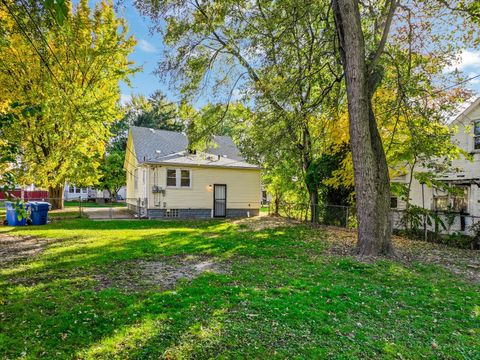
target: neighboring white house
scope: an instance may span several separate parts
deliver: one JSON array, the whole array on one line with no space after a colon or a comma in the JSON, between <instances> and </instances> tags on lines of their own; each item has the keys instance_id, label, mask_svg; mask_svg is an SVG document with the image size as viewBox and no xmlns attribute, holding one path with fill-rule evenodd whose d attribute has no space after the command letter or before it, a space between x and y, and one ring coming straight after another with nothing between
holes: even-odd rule
<instances>
[{"instance_id":1,"label":"neighboring white house","mask_svg":"<svg viewBox=\"0 0 480 360\"><path fill-rule=\"evenodd\" d=\"M66 184L64 190L64 198L66 201L73 200L77 200L80 198L83 200L88 200L90 188L84 187L78 187L74 185L70 184Z\"/></svg>"},{"instance_id":2,"label":"neighboring white house","mask_svg":"<svg viewBox=\"0 0 480 360\"><path fill-rule=\"evenodd\" d=\"M126 156L124 166L127 172L127 203L130 209L138 211L150 218L198 218L252 216L258 215L262 197L261 178L261 167L247 163L231 139L225 136L214 136L214 145L203 153L195 154L188 150L189 141L184 133L138 127L132 127L129 131Z\"/></svg>"},{"instance_id":3,"label":"neighboring white house","mask_svg":"<svg viewBox=\"0 0 480 360\"><path fill-rule=\"evenodd\" d=\"M101 190L95 189L91 187L78 187L74 185L66 183L64 191L64 199L67 201L73 201L81 199L82 201L86 201L90 199L106 199L110 198L110 193L106 190ZM124 200L126 197L126 188L124 185L118 192L117 196L119 200Z\"/></svg>"},{"instance_id":4,"label":"neighboring white house","mask_svg":"<svg viewBox=\"0 0 480 360\"><path fill-rule=\"evenodd\" d=\"M480 97L466 105L458 116L451 120L449 126L458 129L453 138L454 143L473 157L473 161L463 158L453 161L451 172L443 174L436 179L463 190L460 195L452 195L439 189L423 186L413 177L410 196L412 204L432 210L444 211L449 210L458 213L449 229L450 232L459 231L468 233L470 224L480 221ZM406 174L405 176L393 179L394 182L409 182L411 174ZM393 199L393 205L401 211L405 206L404 202Z\"/></svg>"}]
</instances>

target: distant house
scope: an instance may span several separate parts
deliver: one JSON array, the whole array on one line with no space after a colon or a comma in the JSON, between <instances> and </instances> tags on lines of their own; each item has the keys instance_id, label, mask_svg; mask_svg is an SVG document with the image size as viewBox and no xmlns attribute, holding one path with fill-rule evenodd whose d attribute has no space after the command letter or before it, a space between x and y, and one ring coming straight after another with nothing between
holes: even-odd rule
<instances>
[{"instance_id":1,"label":"distant house","mask_svg":"<svg viewBox=\"0 0 480 360\"><path fill-rule=\"evenodd\" d=\"M66 184L64 190L64 198L66 201L73 200L77 200L81 199L84 200L88 200L91 189L86 187L81 187L71 184Z\"/></svg>"},{"instance_id":2,"label":"distant house","mask_svg":"<svg viewBox=\"0 0 480 360\"><path fill-rule=\"evenodd\" d=\"M126 196L128 207L149 218L197 218L258 216L262 197L260 167L247 163L231 139L225 136L214 136L215 145L202 153L195 154L188 150L189 141L184 133L138 127L130 127L124 166L127 172L127 192Z\"/></svg>"},{"instance_id":3,"label":"distant house","mask_svg":"<svg viewBox=\"0 0 480 360\"><path fill-rule=\"evenodd\" d=\"M111 194L106 190L100 190L90 187L82 187L66 183L64 191L64 197L65 201L76 201L80 199L84 201L99 199L109 199ZM126 196L126 187L122 187L118 192L117 196L119 200L124 200Z\"/></svg>"},{"instance_id":4,"label":"distant house","mask_svg":"<svg viewBox=\"0 0 480 360\"><path fill-rule=\"evenodd\" d=\"M452 140L454 143L473 157L473 161L463 158L453 161L451 172L442 174L436 179L461 190L458 194L453 195L436 188L431 188L421 184L413 177L410 196L411 204L441 212L446 211L458 213L450 227L449 232L468 232L470 224L480 222L480 97L474 101L466 104L458 116L450 120L449 126L458 129ZM392 198L392 207L402 210L406 207L405 202ZM408 183L412 174L406 174L405 176L394 178L393 182Z\"/></svg>"}]
</instances>

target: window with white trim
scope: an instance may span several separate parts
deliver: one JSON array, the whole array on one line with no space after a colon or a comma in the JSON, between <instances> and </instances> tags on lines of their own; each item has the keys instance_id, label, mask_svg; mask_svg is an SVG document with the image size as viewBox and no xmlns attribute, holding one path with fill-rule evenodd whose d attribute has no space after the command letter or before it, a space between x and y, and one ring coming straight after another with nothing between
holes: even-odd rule
<instances>
[{"instance_id":1,"label":"window with white trim","mask_svg":"<svg viewBox=\"0 0 480 360\"><path fill-rule=\"evenodd\" d=\"M192 187L191 186L191 170L181 169L167 169L167 179L166 181L167 187L188 188Z\"/></svg>"},{"instance_id":2,"label":"window with white trim","mask_svg":"<svg viewBox=\"0 0 480 360\"><path fill-rule=\"evenodd\" d=\"M474 123L474 149L479 150L480 150L480 120L476 120Z\"/></svg>"},{"instance_id":3,"label":"window with white trim","mask_svg":"<svg viewBox=\"0 0 480 360\"><path fill-rule=\"evenodd\" d=\"M433 199L434 210L441 211L468 212L468 198L469 194L468 187L464 186L457 186L457 193L448 193L439 189L434 190Z\"/></svg>"},{"instance_id":4,"label":"window with white trim","mask_svg":"<svg viewBox=\"0 0 480 360\"><path fill-rule=\"evenodd\" d=\"M176 181L176 170L174 169L167 169L167 186L174 187L176 187L177 186Z\"/></svg>"},{"instance_id":5,"label":"window with white trim","mask_svg":"<svg viewBox=\"0 0 480 360\"><path fill-rule=\"evenodd\" d=\"M74 186L70 185L69 184L68 192L70 193L74 193Z\"/></svg>"},{"instance_id":6,"label":"window with white trim","mask_svg":"<svg viewBox=\"0 0 480 360\"><path fill-rule=\"evenodd\" d=\"M183 187L190 187L190 171L188 170L181 170L181 177L180 186Z\"/></svg>"}]
</instances>

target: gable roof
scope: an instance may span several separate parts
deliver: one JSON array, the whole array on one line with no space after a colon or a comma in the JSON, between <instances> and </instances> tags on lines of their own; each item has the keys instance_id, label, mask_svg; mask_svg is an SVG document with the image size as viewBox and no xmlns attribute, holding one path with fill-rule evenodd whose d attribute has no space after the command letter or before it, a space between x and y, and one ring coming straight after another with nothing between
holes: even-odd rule
<instances>
[{"instance_id":1,"label":"gable roof","mask_svg":"<svg viewBox=\"0 0 480 360\"><path fill-rule=\"evenodd\" d=\"M447 125L453 125L456 121L460 119L464 116L468 117L468 114L476 108L480 103L480 96L478 97L472 97L461 104L459 106L456 112L456 114L446 121Z\"/></svg>"},{"instance_id":2,"label":"gable roof","mask_svg":"<svg viewBox=\"0 0 480 360\"><path fill-rule=\"evenodd\" d=\"M205 153L199 154L189 154L187 150L188 146L188 139L186 135L180 132L161 130L132 126L129 131L138 163L150 163L170 165L179 165L225 167L240 168L261 169L259 166L247 163L229 136L214 136L215 147L208 148Z\"/></svg>"}]
</instances>

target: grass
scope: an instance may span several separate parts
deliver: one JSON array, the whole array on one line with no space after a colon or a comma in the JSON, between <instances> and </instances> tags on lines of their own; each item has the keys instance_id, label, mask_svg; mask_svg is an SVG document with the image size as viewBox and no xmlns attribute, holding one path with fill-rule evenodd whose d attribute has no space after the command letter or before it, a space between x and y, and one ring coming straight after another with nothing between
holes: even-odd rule
<instances>
[{"instance_id":1,"label":"grass","mask_svg":"<svg viewBox=\"0 0 480 360\"><path fill-rule=\"evenodd\" d=\"M135 221L114 221L96 222L86 219L57 221L42 227L16 228L0 227L0 234L35 236L52 240L43 252L35 257L3 265L0 271L0 358L150 359L165 358L266 358L303 358L468 359L480 359L480 287L435 266L421 264L405 267L389 260L363 263L350 258L329 255L322 231L302 226L268 229L255 231L224 221L185 222ZM126 276L138 260L153 261L188 255L210 256L229 264L230 271L223 274L207 272L194 279L179 281L174 289L161 291L153 286L131 290L114 285L99 287L97 274L108 274L112 277ZM132 282L142 281L132 275Z\"/></svg>"}]
</instances>

